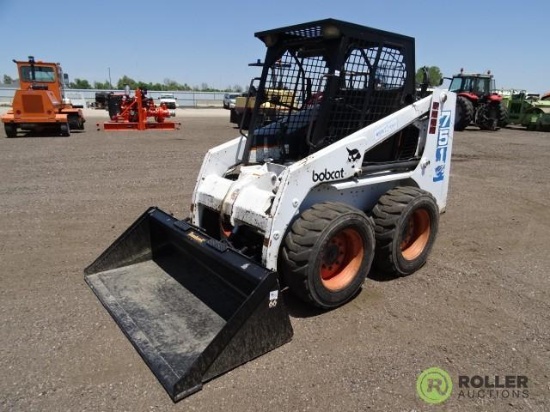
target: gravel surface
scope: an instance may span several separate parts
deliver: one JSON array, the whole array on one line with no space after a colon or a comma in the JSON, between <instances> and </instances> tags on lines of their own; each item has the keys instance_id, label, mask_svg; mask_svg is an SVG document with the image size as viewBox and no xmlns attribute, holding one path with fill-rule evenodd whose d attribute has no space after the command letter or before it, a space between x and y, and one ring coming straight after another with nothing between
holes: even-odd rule
<instances>
[{"instance_id":1,"label":"gravel surface","mask_svg":"<svg viewBox=\"0 0 550 412\"><path fill-rule=\"evenodd\" d=\"M550 187L550 134L508 129L492 133L474 129L455 134L451 183L447 211L441 218L439 235L428 263L413 276L382 282L373 273L356 299L336 310L321 313L310 309L289 296L285 296L295 333L291 342L206 384L201 392L174 404L83 280L83 270L148 207L155 205L181 218L186 217L197 172L207 149L238 135L228 122L228 112L220 109L178 111L179 131L119 132L96 131L102 113L90 111L86 131L66 137L34 137L11 139L0 137L0 260L2 264L0 299L0 411L261 411L436 411L545 411L550 403L550 210L548 206ZM527 375L529 397L458 397L457 375ZM436 365L448 371L456 385L452 396L441 406L426 405L415 393L416 378L424 369Z\"/></svg>"}]
</instances>

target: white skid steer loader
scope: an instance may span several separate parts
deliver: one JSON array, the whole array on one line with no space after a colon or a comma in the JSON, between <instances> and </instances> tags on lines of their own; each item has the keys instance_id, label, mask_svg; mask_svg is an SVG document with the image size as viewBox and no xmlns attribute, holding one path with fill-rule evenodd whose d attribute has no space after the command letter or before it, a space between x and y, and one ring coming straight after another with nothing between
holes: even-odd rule
<instances>
[{"instance_id":1,"label":"white skid steer loader","mask_svg":"<svg viewBox=\"0 0 550 412\"><path fill-rule=\"evenodd\" d=\"M200 170L192 200L190 219L179 220L155 208L150 208L85 271L86 280L175 401L201 389L203 383L292 339L292 328L280 294L282 284L304 301L325 309L341 306L357 294L370 270L396 276L412 274L425 263L438 231L439 214L445 210L449 180L456 95L437 89L429 97L417 98L415 89L414 38L330 19L255 33L268 46L261 76L251 82L255 100L247 133L208 151Z\"/></svg>"}]
</instances>

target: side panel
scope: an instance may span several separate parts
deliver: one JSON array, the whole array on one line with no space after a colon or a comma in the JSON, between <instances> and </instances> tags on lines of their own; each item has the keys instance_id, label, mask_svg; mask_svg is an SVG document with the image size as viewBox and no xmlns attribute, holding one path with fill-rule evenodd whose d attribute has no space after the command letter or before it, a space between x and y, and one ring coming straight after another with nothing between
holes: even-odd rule
<instances>
[{"instance_id":1,"label":"side panel","mask_svg":"<svg viewBox=\"0 0 550 412\"><path fill-rule=\"evenodd\" d=\"M400 177L414 177L419 186L434 193L440 207L445 208L448 180L434 181L435 170L439 172L443 169L443 175L448 176L450 165L452 130L445 131L447 138L445 163L439 162L435 165L438 154L442 160L442 151L438 151L439 122L442 114L450 112L450 116L447 120L452 122L454 118L455 102L454 94L438 89L432 95L410 105L325 148L290 166L279 176L281 180L272 209L272 222L265 234L262 263L271 270L276 270L279 250L286 231L300 211L302 204L313 187L325 183L333 184L340 181L348 181L361 191L366 182L360 178L363 153L424 116L431 115L430 124L422 157L415 172ZM432 101L437 103L438 111L434 114ZM381 180L392 180L391 174L385 176ZM428 181L430 173L432 181Z\"/></svg>"},{"instance_id":2,"label":"side panel","mask_svg":"<svg viewBox=\"0 0 550 412\"><path fill-rule=\"evenodd\" d=\"M436 199L440 212L444 212L446 207L449 184L454 124L456 97L455 93L449 93L445 95L447 101L435 100L431 103L429 123L423 162L414 172L412 177L418 183L419 187L431 193Z\"/></svg>"}]
</instances>

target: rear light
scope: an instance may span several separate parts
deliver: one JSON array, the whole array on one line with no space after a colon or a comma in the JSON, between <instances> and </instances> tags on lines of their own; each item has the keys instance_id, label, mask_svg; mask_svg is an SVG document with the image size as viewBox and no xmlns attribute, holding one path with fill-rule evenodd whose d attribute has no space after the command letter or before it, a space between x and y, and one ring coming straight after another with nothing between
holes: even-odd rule
<instances>
[{"instance_id":1,"label":"rear light","mask_svg":"<svg viewBox=\"0 0 550 412\"><path fill-rule=\"evenodd\" d=\"M437 102L432 102L432 107L430 119L429 132L431 134L435 134L437 125L437 119L439 108L439 103Z\"/></svg>"},{"instance_id":2,"label":"rear light","mask_svg":"<svg viewBox=\"0 0 550 412\"><path fill-rule=\"evenodd\" d=\"M16 110L16 114L19 115L21 114L21 111L20 110Z\"/></svg>"}]
</instances>

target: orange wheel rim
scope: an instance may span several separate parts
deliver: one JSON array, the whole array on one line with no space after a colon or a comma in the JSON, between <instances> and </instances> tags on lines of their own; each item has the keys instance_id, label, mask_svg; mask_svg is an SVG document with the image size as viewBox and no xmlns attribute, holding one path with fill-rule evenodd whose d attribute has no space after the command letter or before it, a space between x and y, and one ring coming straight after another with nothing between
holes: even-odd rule
<instances>
[{"instance_id":1,"label":"orange wheel rim","mask_svg":"<svg viewBox=\"0 0 550 412\"><path fill-rule=\"evenodd\" d=\"M413 260L419 257L425 249L429 239L431 230L431 220L428 211L424 209L417 209L410 216L403 229L400 247L403 258L407 260Z\"/></svg>"},{"instance_id":2,"label":"orange wheel rim","mask_svg":"<svg viewBox=\"0 0 550 412\"><path fill-rule=\"evenodd\" d=\"M363 260L365 251L361 235L355 229L347 228L337 233L332 237L328 241L322 252L320 266L319 270L322 284L330 291L336 291L341 290L350 284L356 276Z\"/></svg>"}]
</instances>

